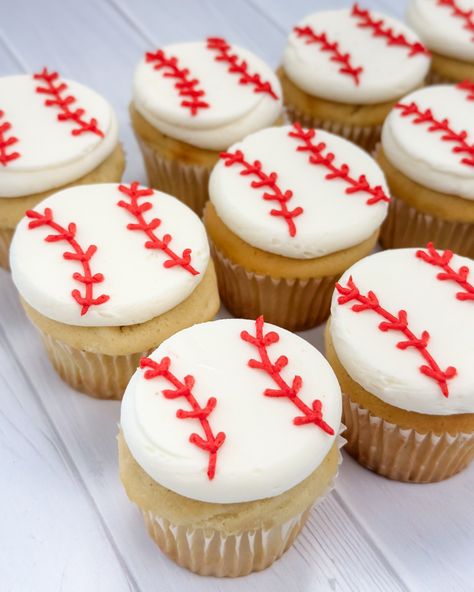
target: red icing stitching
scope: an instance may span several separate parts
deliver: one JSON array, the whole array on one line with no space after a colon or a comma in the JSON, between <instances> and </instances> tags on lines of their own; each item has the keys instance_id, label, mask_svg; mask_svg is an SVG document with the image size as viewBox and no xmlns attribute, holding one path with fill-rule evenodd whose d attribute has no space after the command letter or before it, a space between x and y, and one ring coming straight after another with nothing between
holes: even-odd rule
<instances>
[{"instance_id":1,"label":"red icing stitching","mask_svg":"<svg viewBox=\"0 0 474 592\"><path fill-rule=\"evenodd\" d=\"M97 246L92 244L85 251L76 240L77 226L72 222L65 228L53 220L53 211L46 207L43 214L34 210L30 210L26 211L26 216L31 219L28 225L28 229L34 229L45 225L58 233L45 236L45 242L55 242L66 241L72 249L72 252L68 251L63 253L63 258L67 260L79 262L83 269L82 273L76 272L72 275L73 279L85 285L85 292L83 295L79 290L75 289L70 293L74 299L81 307L81 316L85 315L91 306L103 304L110 299L109 295L103 294L95 298L93 296L93 288L94 284L101 283L104 279L104 275L101 273L92 274L90 265L90 261L97 250Z\"/></svg>"},{"instance_id":2,"label":"red icing stitching","mask_svg":"<svg viewBox=\"0 0 474 592\"><path fill-rule=\"evenodd\" d=\"M290 190L282 191L277 183L278 176L276 172L272 172L268 175L263 171L261 162L257 160L252 163L246 161L244 155L239 149L233 153L223 152L220 155L224 162L225 166L229 167L236 164L240 165L244 168L239 174L243 176L256 176L258 180L251 181L250 186L255 189L268 188L270 191L264 191L262 198L268 201L276 201L280 204L280 209L272 209L269 213L273 216L282 217L287 224L290 236L294 237L297 231L294 221L295 218L303 213L303 208L298 206L292 210L288 209L287 205L294 193Z\"/></svg>"},{"instance_id":3,"label":"red icing stitching","mask_svg":"<svg viewBox=\"0 0 474 592\"><path fill-rule=\"evenodd\" d=\"M426 262L440 268L444 271L437 274L437 279L444 281L448 280L455 282L464 290L456 294L456 298L461 301L468 300L474 301L474 286L468 282L468 277L471 270L466 266L461 266L456 272L449 264L453 257L453 251L447 250L441 253L436 250L432 242L427 245L426 251L420 250L416 251L416 256Z\"/></svg>"},{"instance_id":4,"label":"red icing stitching","mask_svg":"<svg viewBox=\"0 0 474 592\"><path fill-rule=\"evenodd\" d=\"M11 129L11 123L5 120L0 126L0 162L4 167L11 161L16 159L20 157L20 152L13 152L7 153L7 148L17 143L18 139L14 136L6 137L6 133ZM0 119L2 119L5 115L4 111L0 110Z\"/></svg>"},{"instance_id":5,"label":"red icing stitching","mask_svg":"<svg viewBox=\"0 0 474 592\"><path fill-rule=\"evenodd\" d=\"M428 132L442 132L441 141L452 142L458 145L452 147L452 152L468 154L468 157L461 158L461 163L465 164L469 166L474 166L474 146L467 142L468 133L464 130L460 132L454 131L450 126L448 119L439 120L435 118L430 108L422 111L416 103L412 101L410 104L396 103L395 108L400 109L402 117L414 116L412 124L429 124Z\"/></svg>"},{"instance_id":6,"label":"red icing stitching","mask_svg":"<svg viewBox=\"0 0 474 592\"><path fill-rule=\"evenodd\" d=\"M242 340L257 348L261 360L252 359L248 360L248 367L255 369L262 370L268 374L278 388L265 390L264 395L268 397L288 398L303 414L294 418L293 423L297 426L308 424L314 424L330 435L334 435L334 430L323 420L322 411L322 402L316 398L310 407L298 396L303 384L303 380L300 375L295 375L291 383L287 383L281 375L281 370L288 365L288 358L282 354L275 362L271 362L268 352L268 346L277 343L281 337L273 330L264 335L264 319L261 315L255 322L256 330L255 336L250 335L247 331L242 331L240 335Z\"/></svg>"},{"instance_id":7,"label":"red icing stitching","mask_svg":"<svg viewBox=\"0 0 474 592\"><path fill-rule=\"evenodd\" d=\"M403 47L409 49L409 58L419 54L431 55L428 49L420 42L409 42L402 33L396 34L392 27L384 27L385 23L383 19L376 20L371 14L369 10L360 8L357 2L352 7L351 16L362 20L356 25L361 28L371 28L373 37L384 37L388 46L394 46Z\"/></svg>"},{"instance_id":8,"label":"red icing stitching","mask_svg":"<svg viewBox=\"0 0 474 592\"><path fill-rule=\"evenodd\" d=\"M351 276L346 287L336 283L336 289L341 295L338 299L338 304L342 305L355 300L360 304L354 304L351 308L355 313L371 310L386 320L377 325L380 331L385 332L390 330L397 331L403 334L407 340L396 343L398 348L402 350L412 347L417 350L427 363L418 367L421 373L436 381L443 395L448 398L449 393L447 381L457 375L457 369L449 365L444 372L429 352L427 347L430 337L429 331L423 331L421 337L417 337L410 329L408 323L408 316L406 310L400 310L396 316L392 314L381 306L377 297L373 291L369 291L366 295L361 294Z\"/></svg>"},{"instance_id":9,"label":"red icing stitching","mask_svg":"<svg viewBox=\"0 0 474 592\"><path fill-rule=\"evenodd\" d=\"M474 101L474 82L468 81L470 80L466 80L461 82L456 85L456 88L467 92L467 97L465 98L469 101Z\"/></svg>"},{"instance_id":10,"label":"red icing stitching","mask_svg":"<svg viewBox=\"0 0 474 592\"><path fill-rule=\"evenodd\" d=\"M170 268L179 266L193 275L197 275L201 273L191 266L191 249L188 248L184 250L181 257L168 247L173 237L169 234L165 234L162 238L158 238L154 232L161 224L161 220L157 218L153 218L149 223L144 219L143 213L153 208L152 203L148 202L139 203L140 198L153 195L154 191L149 188L139 189L139 182L133 182L129 187L122 185L118 185L118 190L130 198L130 203L120 200L117 205L123 208L136 218L137 222L128 224L127 229L134 231L143 231L148 238L144 246L148 249L157 249L163 251L169 258L162 264L166 268Z\"/></svg>"},{"instance_id":11,"label":"red icing stitching","mask_svg":"<svg viewBox=\"0 0 474 592\"><path fill-rule=\"evenodd\" d=\"M467 30L472 34L471 41L474 41L474 10L462 10L456 2L455 0L438 0L438 5L447 7L451 9L451 15L455 17L460 18L465 22L463 28Z\"/></svg>"},{"instance_id":12,"label":"red icing stitching","mask_svg":"<svg viewBox=\"0 0 474 592\"><path fill-rule=\"evenodd\" d=\"M196 115L200 109L210 108L210 105L203 98L206 94L204 90L198 88L200 81L196 78L191 78L189 69L179 67L177 57L167 57L163 50L159 49L154 53L146 52L146 62L154 62L154 70L165 70L163 74L164 78L171 78L176 80L174 86L180 97L185 97L180 104L182 107L189 108L192 116Z\"/></svg>"},{"instance_id":13,"label":"red icing stitching","mask_svg":"<svg viewBox=\"0 0 474 592\"><path fill-rule=\"evenodd\" d=\"M172 385L174 389L165 389L161 391L166 399L176 399L180 397L184 397L191 407L191 411L180 409L177 410L176 415L178 419L198 419L205 434L205 439L195 433L190 434L189 441L196 446L205 451L209 454L207 474L210 481L214 478L216 469L217 455L219 449L225 441L226 435L224 432L219 432L215 437L208 420L209 416L216 406L217 402L216 397L210 397L204 407L201 407L197 401L192 391L195 384L195 378L191 375L187 375L181 382L170 370L171 361L169 357L165 357L158 363L149 358L142 358L139 366L143 369L147 368L144 373L144 378L148 380L158 377L162 377Z\"/></svg>"},{"instance_id":14,"label":"red icing stitching","mask_svg":"<svg viewBox=\"0 0 474 592\"><path fill-rule=\"evenodd\" d=\"M72 136L77 136L89 132L104 138L103 132L99 129L97 120L93 117L88 121L84 119L85 111L82 107L71 111L70 106L78 100L73 95L63 95L68 88L67 84L59 80L59 74L56 72L49 72L45 67L42 72L33 75L33 79L43 81L46 86L37 86L35 90L38 93L47 95L53 98L46 99L44 104L48 107L57 107L60 112L57 116L58 121L72 121L79 126L71 130Z\"/></svg>"},{"instance_id":15,"label":"red icing stitching","mask_svg":"<svg viewBox=\"0 0 474 592\"><path fill-rule=\"evenodd\" d=\"M320 52L327 52L331 54L330 60L341 65L339 71L341 74L348 75L352 77L356 85L359 85L359 78L363 70L362 66L356 67L351 64L351 57L350 53L342 53L337 42L331 42L329 41L325 32L318 34L309 26L302 27L294 27L294 31L299 38L306 38L306 44L311 44L315 43L320 45Z\"/></svg>"},{"instance_id":16,"label":"red icing stitching","mask_svg":"<svg viewBox=\"0 0 474 592\"><path fill-rule=\"evenodd\" d=\"M230 53L231 47L224 38L211 37L207 39L207 49L212 50L216 50L217 54L214 59L217 61L227 62L228 66L228 72L232 74L240 74L239 84L246 85L253 85L255 93L265 93L270 95L273 99L278 100L278 96L274 91L269 81L263 81L258 73L254 74L250 74L248 70L248 63L244 60L239 60L239 55Z\"/></svg>"},{"instance_id":17,"label":"red icing stitching","mask_svg":"<svg viewBox=\"0 0 474 592\"><path fill-rule=\"evenodd\" d=\"M304 130L299 123L293 123L293 130L289 132L288 136L303 141L303 145L297 147L297 151L310 152L309 162L314 165L320 165L326 168L328 172L325 177L327 180L340 179L349 185L345 190L345 194L352 194L360 192L368 193L371 197L367 198L366 205L373 205L381 201L389 202L390 198L385 193L382 187L379 185L372 187L368 182L365 175L360 175L357 179L350 176L350 167L346 164L338 165L334 163L335 156L332 152L323 153L326 147L324 141L314 145L312 139L316 137L316 130L312 129Z\"/></svg>"}]
</instances>

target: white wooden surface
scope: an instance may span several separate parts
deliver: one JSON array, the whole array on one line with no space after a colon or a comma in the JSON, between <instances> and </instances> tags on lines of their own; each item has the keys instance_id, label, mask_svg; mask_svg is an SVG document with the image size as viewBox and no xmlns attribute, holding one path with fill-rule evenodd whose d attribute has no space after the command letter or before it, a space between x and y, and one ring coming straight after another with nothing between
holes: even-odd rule
<instances>
[{"instance_id":1,"label":"white wooden surface","mask_svg":"<svg viewBox=\"0 0 474 592\"><path fill-rule=\"evenodd\" d=\"M36 334L25 318L8 274L0 271L0 590L7 592L78 591L243 592L257 587L260 592L359 591L461 592L474 590L474 467L444 483L418 486L391 482L366 471L346 455L335 490L312 512L311 519L292 549L270 569L236 581L196 577L167 560L147 537L137 510L126 500L117 475L116 437L119 403L95 401L68 389L52 371ZM47 65L98 90L111 100L119 114L128 161L125 180L145 180L142 164L128 122L127 111L134 65L146 49L170 42L217 34L255 50L276 67L289 26L305 14L318 8L345 5L342 1L300 0L130 0L0 0L0 75L28 72ZM405 4L396 0L374 0L363 3L401 16ZM307 332L304 336L320 348L322 330Z\"/></svg>"}]
</instances>

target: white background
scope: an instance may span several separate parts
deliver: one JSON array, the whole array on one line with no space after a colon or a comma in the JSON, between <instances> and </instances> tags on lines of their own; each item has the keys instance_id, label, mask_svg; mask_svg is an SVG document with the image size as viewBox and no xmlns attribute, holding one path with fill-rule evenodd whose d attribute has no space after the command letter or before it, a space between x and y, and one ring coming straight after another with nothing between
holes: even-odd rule
<instances>
[{"instance_id":1,"label":"white background","mask_svg":"<svg viewBox=\"0 0 474 592\"><path fill-rule=\"evenodd\" d=\"M346 455L336 489L314 510L307 526L289 552L268 570L236 581L201 578L181 569L165 558L148 538L137 510L126 498L117 475L116 437L119 403L92 400L71 390L52 372L37 335L25 319L8 273L0 271L0 591L85 591L241 592L257 588L261 592L474 591L474 467L440 485L414 485L392 482L368 472ZM45 65L88 85L105 95L118 111L128 164L124 179L145 181L141 160L129 126L127 111L134 65L145 51L167 43L219 34L250 49L277 67L288 29L305 14L321 7L342 6L344 2L325 0L54 0L0 0L0 75L36 71ZM405 4L397 0L375 0L362 3L401 16ZM303 335L316 345L321 346L321 329Z\"/></svg>"}]
</instances>

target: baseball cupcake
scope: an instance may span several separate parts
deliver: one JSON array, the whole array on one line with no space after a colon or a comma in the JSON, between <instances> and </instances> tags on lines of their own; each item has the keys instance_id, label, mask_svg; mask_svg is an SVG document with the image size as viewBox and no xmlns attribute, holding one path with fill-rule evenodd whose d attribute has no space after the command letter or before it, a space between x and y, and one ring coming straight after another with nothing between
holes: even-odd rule
<instances>
[{"instance_id":1,"label":"baseball cupcake","mask_svg":"<svg viewBox=\"0 0 474 592\"><path fill-rule=\"evenodd\" d=\"M467 82L456 85L442 85L427 87L405 97L394 108L384 123L381 144L376 158L386 175L393 197L388 216L381 233L381 242L387 248L421 246L432 240L439 248L448 248L460 254L474 258L474 84Z\"/></svg>"},{"instance_id":2,"label":"baseball cupcake","mask_svg":"<svg viewBox=\"0 0 474 592\"><path fill-rule=\"evenodd\" d=\"M37 74L11 76L0 78L0 266L8 269L9 247L15 227L26 211L53 192L68 186L102 182L119 182L124 168L124 155L118 140L118 127L115 113L107 101L95 92L79 83L62 79L58 73L45 69Z\"/></svg>"},{"instance_id":3,"label":"baseball cupcake","mask_svg":"<svg viewBox=\"0 0 474 592\"><path fill-rule=\"evenodd\" d=\"M407 20L410 25L420 36L432 53L432 61L430 79L432 83L447 82L458 82L466 79L474 81L474 0L410 0L407 12Z\"/></svg>"},{"instance_id":4,"label":"baseball cupcake","mask_svg":"<svg viewBox=\"0 0 474 592\"><path fill-rule=\"evenodd\" d=\"M281 88L275 74L262 60L247 50L230 44L222 38L210 38L203 42L192 42L170 45L156 51L146 53L135 71L133 99L130 109L133 127L143 154L150 184L179 198L200 215L208 196L207 189L210 170L218 159L220 152L248 134L276 123L282 112Z\"/></svg>"},{"instance_id":5,"label":"baseball cupcake","mask_svg":"<svg viewBox=\"0 0 474 592\"><path fill-rule=\"evenodd\" d=\"M285 103L290 119L311 127L320 127L343 136L357 143L366 149L371 150L379 138L381 126L393 103L403 95L423 85L430 66L430 54L413 31L396 19L361 8L357 3L351 8L339 10L317 12L306 17L292 30L288 40L279 74L282 85Z\"/></svg>"},{"instance_id":6,"label":"baseball cupcake","mask_svg":"<svg viewBox=\"0 0 474 592\"><path fill-rule=\"evenodd\" d=\"M126 390L122 405L119 453L121 479L129 497L141 510L150 534L165 554L182 566L202 575L235 577L266 568L287 550L301 529L314 502L326 494L335 479L340 459L341 391L333 371L322 355L306 341L291 333L267 323L261 317L256 321L233 319L201 324L181 331L167 340L148 358L143 359Z\"/></svg>"},{"instance_id":7,"label":"baseball cupcake","mask_svg":"<svg viewBox=\"0 0 474 592\"><path fill-rule=\"evenodd\" d=\"M383 173L372 158L364 151L345 139L321 130L305 130L299 124L270 128L252 134L223 153L211 176L209 188L210 200L206 207L204 221L211 241L223 303L236 316L254 318L263 313L268 321L292 330L307 329L324 321L329 313L330 301L335 282L342 272L358 260L370 253L377 239L380 226L386 215L389 196Z\"/></svg>"},{"instance_id":8,"label":"baseball cupcake","mask_svg":"<svg viewBox=\"0 0 474 592\"><path fill-rule=\"evenodd\" d=\"M327 332L327 356L339 380L344 395L343 420L347 427L347 451L366 467L392 479L422 483L443 480L465 468L474 457L474 260L436 249L431 243L426 248L389 250L368 257L357 263L343 275L334 292L331 320Z\"/></svg>"},{"instance_id":9,"label":"baseball cupcake","mask_svg":"<svg viewBox=\"0 0 474 592\"><path fill-rule=\"evenodd\" d=\"M28 316L40 331L51 362L63 379L76 389L99 398L120 398L141 357L178 330L194 324L212 319L219 308L216 280L204 226L193 212L173 197L132 183L131 185L101 184L70 188L52 195L27 212L17 227L12 243L10 260L13 278Z\"/></svg>"}]
</instances>

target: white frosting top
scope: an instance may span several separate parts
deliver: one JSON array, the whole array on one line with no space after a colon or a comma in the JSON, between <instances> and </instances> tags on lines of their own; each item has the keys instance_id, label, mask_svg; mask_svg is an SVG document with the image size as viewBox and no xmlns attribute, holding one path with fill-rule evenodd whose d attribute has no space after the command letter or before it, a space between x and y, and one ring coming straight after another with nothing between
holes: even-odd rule
<instances>
[{"instance_id":1,"label":"white frosting top","mask_svg":"<svg viewBox=\"0 0 474 592\"><path fill-rule=\"evenodd\" d=\"M160 345L150 358L159 362L167 355L171 361L170 370L181 382L186 375L192 375L196 381L191 391L202 408L210 397L215 397L218 403L207 418L214 437L220 432L225 432L225 439L217 453L215 477L210 480L207 474L209 454L189 441L192 432L204 438L203 428L197 419L177 419L177 409L190 410L190 405L184 398L168 399L162 394L163 390L173 388L165 377L158 377L146 380L142 369L137 370L125 393L122 404L121 425L125 439L134 458L155 481L177 493L190 498L213 503L243 502L277 496L302 481L318 467L331 448L338 433L341 417L341 393L336 377L325 358L309 343L291 332L269 324L264 324L264 332L277 331L280 341L267 347L268 356L273 364L281 354L288 357L288 365L280 372L283 379L290 385L296 375L301 376L303 383L298 396L309 408L315 399L321 400L323 420L335 431L333 436L314 424L294 425L293 419L303 414L288 398L264 396L265 390L278 388L267 372L249 367L247 362L252 358L260 359L257 348L241 339L240 332L246 329L253 337L256 333L256 321L232 319L199 324L179 332Z\"/></svg>"},{"instance_id":2,"label":"white frosting top","mask_svg":"<svg viewBox=\"0 0 474 592\"><path fill-rule=\"evenodd\" d=\"M382 201L372 205L365 203L372 196L364 192L347 194L346 189L351 186L343 179L325 179L330 171L323 165L309 163L311 152L297 150L305 144L301 139L288 136L293 126L283 126L262 130L251 135L229 148L229 154L240 150L249 164L258 159L262 165L262 171L268 175L274 171L277 175L277 185L282 193L288 190L294 192L287 204L288 209L303 208L303 213L293 218L296 229L296 236L290 236L289 227L284 218L270 214L272 209L281 209L278 202L264 199L264 194L272 191L267 185L259 188L252 187L251 183L259 179L254 175L241 175L245 168L240 162L226 167L226 159L222 157L211 173L209 188L210 198L223 222L236 234L246 242L265 251L288 257L302 259L318 257L358 244L374 233L384 220L387 210L387 203ZM388 190L383 173L371 156L354 144L340 137L318 129L311 141L315 146L322 142L326 144L322 154L335 153L335 165L347 164L350 168L350 176L357 180L363 173L371 186L381 185L387 196Z\"/></svg>"},{"instance_id":3,"label":"white frosting top","mask_svg":"<svg viewBox=\"0 0 474 592\"><path fill-rule=\"evenodd\" d=\"M331 58L336 57L332 51L322 51L323 44L316 42L308 43L308 36L299 36L294 29L290 34L283 58L283 66L286 74L296 85L310 95L334 101L353 104L372 104L396 99L422 84L430 66L430 57L425 53L418 53L410 57L411 48L405 46L389 45L386 36L373 36L373 28L357 26L365 20L351 14L351 9L315 12L298 23L298 27L310 27L317 36L324 34L330 44L337 43L341 54L349 54L351 67L363 68L357 85L353 76L339 71L345 66ZM393 18L374 11L369 14L375 21L383 19L383 30L392 28L396 35L403 34L409 43L416 43L420 41L417 35L403 23Z\"/></svg>"},{"instance_id":4,"label":"white frosting top","mask_svg":"<svg viewBox=\"0 0 474 592\"><path fill-rule=\"evenodd\" d=\"M96 168L116 147L118 140L118 126L115 114L109 103L94 91L74 81L58 79L53 82L57 86L64 82L68 87L61 92L61 97L73 96L77 100L69 105L69 110L84 109L83 119L89 121L94 117L103 136L90 132L74 135L70 132L79 126L72 120L59 121L58 116L62 111L56 106L46 106L44 101L55 98L45 94L36 92L36 88L46 86L42 80L35 80L32 75L17 75L0 78L0 109L4 114L0 121L0 125L6 121L12 125L5 138L15 137L18 141L7 150L20 153L20 157L9 161L6 166L0 166L0 197L18 197L50 190L80 178Z\"/></svg>"},{"instance_id":5,"label":"white frosting top","mask_svg":"<svg viewBox=\"0 0 474 592\"><path fill-rule=\"evenodd\" d=\"M447 381L448 397L444 396L437 381L421 372L420 366L428 364L416 347L399 349L396 344L408 340L402 332L395 330L381 331L378 325L386 320L373 310L353 311L351 306L359 304L356 300L338 305L340 294L336 289L332 303L331 336L339 359L351 377L368 391L387 403L409 411L437 415L445 415L474 412L474 300L458 300L456 294L464 290L455 281L436 278L444 270L417 257L417 249L399 249L381 252L362 259L345 272L339 283L345 288L351 276L361 294L366 295L370 290L374 292L381 306L396 316L401 309L408 313L408 327L418 339L425 330L431 335L427 345L429 353L443 372L451 365L458 373ZM456 273L462 265L469 267L469 284L474 285L474 260L455 255L449 264Z\"/></svg>"},{"instance_id":6,"label":"white frosting top","mask_svg":"<svg viewBox=\"0 0 474 592\"><path fill-rule=\"evenodd\" d=\"M238 55L237 63L246 60L249 74L259 74L262 82L268 82L277 98L266 92L255 92L255 85L250 83L244 84L238 83L242 74L228 72L230 65L225 61L216 61L219 51L207 48L206 41L169 45L162 49L167 58L176 57L179 69L189 69L188 79L198 79L196 90L202 90L205 94L200 98L210 106L198 109L193 116L191 109L182 105L182 101L189 101L189 97L181 96L175 86L180 80L165 76L170 73L169 68L155 69L156 61L147 61L146 56L139 63L135 73L133 105L147 121L163 133L177 139L205 149L222 150L251 132L273 124L282 112L281 88L277 77L263 61L246 49L236 46L230 48L228 53Z\"/></svg>"},{"instance_id":7,"label":"white frosting top","mask_svg":"<svg viewBox=\"0 0 474 592\"><path fill-rule=\"evenodd\" d=\"M385 121L382 130L382 146L387 157L396 168L413 180L437 191L462 197L466 199L474 200L474 166L462 163L462 159L470 155L454 152L452 148L459 146L459 142L443 141L444 131L429 131L430 122L414 123L417 114L403 115L404 109L394 108ZM421 112L430 109L434 118L438 121L448 120L450 128L457 134L467 131L466 143L474 146L474 102L467 99L468 92L451 85L439 85L423 88L408 95L400 101L403 106L415 102Z\"/></svg>"},{"instance_id":8,"label":"white frosting top","mask_svg":"<svg viewBox=\"0 0 474 592\"><path fill-rule=\"evenodd\" d=\"M129 211L117 205L119 201L132 202L125 194L119 191L117 184L99 184L69 188L52 195L35 206L35 211L43 214L46 207L52 210L54 222L66 229L72 221L77 227L75 239L84 252L92 244L98 247L89 262L91 274L103 274L104 280L92 285L94 299L103 294L110 296L105 303L90 306L86 314L81 315L81 307L70 292L77 289L83 296L87 287L72 277L75 272L85 273L80 262L63 258L63 253L75 251L67 241L46 242L45 237L60 233L46 225L33 228L27 227L34 219L25 217L19 223L12 242L10 260L13 280L23 298L34 308L47 317L66 324L88 326L106 326L129 325L144 322L169 310L187 298L201 280L209 262L209 249L204 227L197 215L177 199L159 191L139 199L139 204L150 203L153 207L142 214L148 224L156 217L162 222L153 233L161 240L166 233L173 236L168 248L180 256L187 247L191 249L191 265L199 274L194 275L179 265L168 269L162 264L170 258L161 250L145 248L145 243L151 239L144 231L127 229L127 225L137 223L137 219Z\"/></svg>"},{"instance_id":9,"label":"white frosting top","mask_svg":"<svg viewBox=\"0 0 474 592\"><path fill-rule=\"evenodd\" d=\"M452 6L433 0L410 0L407 11L407 21L420 36L430 49L443 55L469 62L474 62L474 11L470 17L457 15L457 11ZM474 0L455 0L454 3L461 13L467 13L474 10ZM472 30L466 27L468 21L472 23Z\"/></svg>"}]
</instances>

